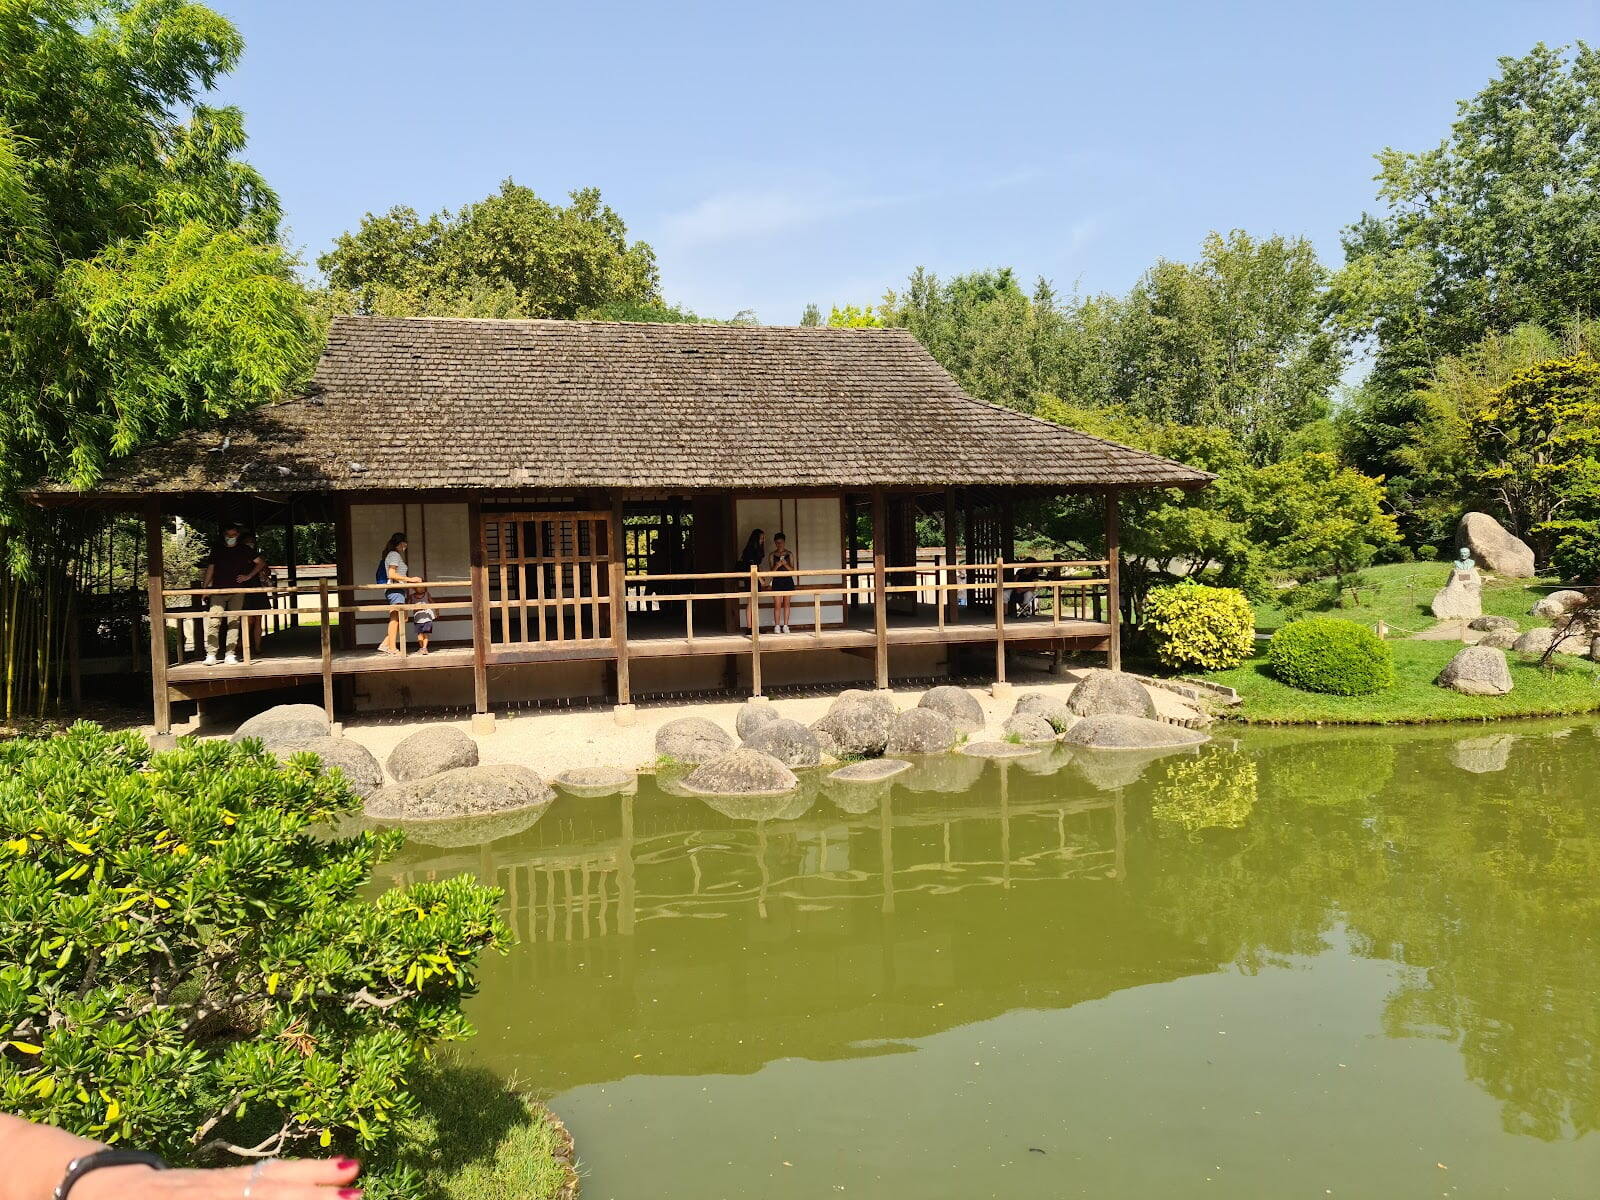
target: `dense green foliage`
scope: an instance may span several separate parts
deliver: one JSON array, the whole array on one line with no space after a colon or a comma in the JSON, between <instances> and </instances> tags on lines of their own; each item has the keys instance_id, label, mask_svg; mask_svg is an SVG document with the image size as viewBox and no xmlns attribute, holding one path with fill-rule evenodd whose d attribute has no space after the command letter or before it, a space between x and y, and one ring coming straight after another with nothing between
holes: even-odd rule
<instances>
[{"instance_id":1,"label":"dense green foliage","mask_svg":"<svg viewBox=\"0 0 1600 1200\"><path fill-rule=\"evenodd\" d=\"M1237 589L1208 587L1186 580L1174 585L1152 589L1145 600L1143 626L1163 664L1181 669L1218 670L1238 665L1254 651L1255 616L1245 595Z\"/></svg>"},{"instance_id":2,"label":"dense green foliage","mask_svg":"<svg viewBox=\"0 0 1600 1200\"><path fill-rule=\"evenodd\" d=\"M307 753L283 765L253 743L195 742L153 757L137 734L111 734L85 722L54 738L0 744L0 1104L7 1111L101 1138L153 1148L181 1161L205 1161L240 1145L272 1153L330 1145L367 1148L381 1144L414 1108L405 1080L431 1044L469 1033L459 1003L475 989L475 959L509 936L497 914L498 893L462 877L362 897L374 866L398 846L398 835L318 836L315 829L357 806L341 776Z\"/></svg>"},{"instance_id":3,"label":"dense green foliage","mask_svg":"<svg viewBox=\"0 0 1600 1200\"><path fill-rule=\"evenodd\" d=\"M658 272L652 247L640 241L628 242L625 223L593 187L572 192L569 205L551 204L508 178L499 191L456 212L442 211L423 219L412 209L399 205L380 215L367 214L357 231L340 235L318 262L334 292L347 295L356 312L394 315L573 318L614 305L630 306L636 320L644 309L672 321L674 311L660 304Z\"/></svg>"},{"instance_id":4,"label":"dense green foliage","mask_svg":"<svg viewBox=\"0 0 1600 1200\"><path fill-rule=\"evenodd\" d=\"M1600 118L1600 52L1580 43L1570 52L1540 44L1524 57L1500 59L1500 73L1476 97L1462 103L1449 136L1434 148L1415 153L1389 149L1379 155L1381 215L1366 215L1345 233L1346 265L1333 282L1332 307L1345 329L1376 342L1376 381L1387 390L1404 390L1419 381L1440 356L1463 353L1490 331L1505 331L1531 321L1552 329L1595 309L1597 282L1592 264L1600 253L1600 140L1588 135Z\"/></svg>"},{"instance_id":5,"label":"dense green foliage","mask_svg":"<svg viewBox=\"0 0 1600 1200\"><path fill-rule=\"evenodd\" d=\"M1313 617L1290 623L1275 633L1268 644L1267 660L1273 674L1280 680L1300 690L1345 696L1365 695L1391 686L1395 680L1392 651L1387 643L1370 630L1349 620Z\"/></svg>"},{"instance_id":6,"label":"dense green foliage","mask_svg":"<svg viewBox=\"0 0 1600 1200\"><path fill-rule=\"evenodd\" d=\"M909 327L966 388L981 398L1031 412L1050 396L1117 411L1145 423L1213 426L1230 431L1254 461L1266 461L1281 451L1295 430L1327 414L1327 395L1342 368L1342 354L1322 315L1327 276L1306 239L1254 238L1241 231L1209 235L1195 264L1160 260L1125 297L1104 295L1061 301L1043 280L1027 295L1009 270L962 275L945 282L918 270L901 293L891 293L880 314L891 323Z\"/></svg>"},{"instance_id":7,"label":"dense green foliage","mask_svg":"<svg viewBox=\"0 0 1600 1200\"><path fill-rule=\"evenodd\" d=\"M83 514L30 509L20 494L46 476L81 486L95 482L111 460L283 394L307 375L316 350L312 315L289 256L277 242L279 202L257 173L237 157L245 142L241 113L201 99L238 60L242 42L231 24L207 8L180 0L11 0L0 6L0 558L0 689L8 717L29 699L42 712L59 694L73 571L93 522Z\"/></svg>"}]
</instances>

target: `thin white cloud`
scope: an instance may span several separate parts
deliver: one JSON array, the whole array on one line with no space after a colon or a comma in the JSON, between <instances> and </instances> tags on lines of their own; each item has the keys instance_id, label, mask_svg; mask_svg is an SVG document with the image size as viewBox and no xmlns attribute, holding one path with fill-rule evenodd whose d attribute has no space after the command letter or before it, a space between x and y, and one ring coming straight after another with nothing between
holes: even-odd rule
<instances>
[{"instance_id":1,"label":"thin white cloud","mask_svg":"<svg viewBox=\"0 0 1600 1200\"><path fill-rule=\"evenodd\" d=\"M681 211L667 215L662 224L664 239L680 246L703 246L717 243L764 238L869 209L880 208L898 202L896 198L864 195L851 196L832 189L768 187L732 189L714 193Z\"/></svg>"}]
</instances>

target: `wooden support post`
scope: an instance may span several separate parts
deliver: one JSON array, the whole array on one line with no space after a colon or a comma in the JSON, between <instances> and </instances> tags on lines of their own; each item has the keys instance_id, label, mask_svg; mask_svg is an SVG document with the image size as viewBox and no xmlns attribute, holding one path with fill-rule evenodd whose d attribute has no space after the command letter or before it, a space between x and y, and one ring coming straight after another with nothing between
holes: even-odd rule
<instances>
[{"instance_id":1,"label":"wooden support post","mask_svg":"<svg viewBox=\"0 0 1600 1200\"><path fill-rule=\"evenodd\" d=\"M614 557L610 564L611 614L611 625L616 665L616 683L617 705L622 706L631 704L631 686L627 620L626 587L626 564L624 560Z\"/></svg>"},{"instance_id":2,"label":"wooden support post","mask_svg":"<svg viewBox=\"0 0 1600 1200\"><path fill-rule=\"evenodd\" d=\"M292 496L286 503L285 532L285 553L287 560L287 581L291 591L289 599L290 609L288 624L290 628L299 628L298 557L298 544L295 521L295 508Z\"/></svg>"},{"instance_id":3,"label":"wooden support post","mask_svg":"<svg viewBox=\"0 0 1600 1200\"><path fill-rule=\"evenodd\" d=\"M163 529L160 499L151 499L146 502L144 513L146 538L147 588L149 604L151 666L154 732L159 736L171 735L171 708L167 680L167 653L164 590Z\"/></svg>"},{"instance_id":4,"label":"wooden support post","mask_svg":"<svg viewBox=\"0 0 1600 1200\"><path fill-rule=\"evenodd\" d=\"M945 565L950 569L936 576L936 583L954 585L957 581L957 573L954 569L959 559L959 531L955 488L947 487L945 491L944 506ZM936 592L936 602L944 616L941 626L946 622L954 623L958 616L959 592L953 590Z\"/></svg>"},{"instance_id":5,"label":"wooden support post","mask_svg":"<svg viewBox=\"0 0 1600 1200\"><path fill-rule=\"evenodd\" d=\"M474 717L485 717L490 713L487 678L487 663L489 635L488 591L483 540L480 502L475 499L469 502L469 573L472 608L472 628L474 707Z\"/></svg>"},{"instance_id":6,"label":"wooden support post","mask_svg":"<svg viewBox=\"0 0 1600 1200\"><path fill-rule=\"evenodd\" d=\"M874 588L875 672L876 687L881 690L889 688L887 628L886 560L888 539L886 499L882 488L873 488L871 495L871 505L873 536L872 553Z\"/></svg>"},{"instance_id":7,"label":"wooden support post","mask_svg":"<svg viewBox=\"0 0 1600 1200\"><path fill-rule=\"evenodd\" d=\"M330 724L334 722L334 697L332 663L332 636L329 597L329 582L325 577L318 581L318 593L320 620L321 676L325 714Z\"/></svg>"},{"instance_id":8,"label":"wooden support post","mask_svg":"<svg viewBox=\"0 0 1600 1200\"><path fill-rule=\"evenodd\" d=\"M1105 495L1105 526L1108 564L1107 571L1108 580L1107 617L1110 627L1107 667L1113 671L1121 671L1120 631L1121 623L1120 596L1120 513L1116 492L1108 491Z\"/></svg>"},{"instance_id":9,"label":"wooden support post","mask_svg":"<svg viewBox=\"0 0 1600 1200\"><path fill-rule=\"evenodd\" d=\"M1006 566L1005 557L1000 557L995 564L994 616L996 643L996 657L995 680L996 684L1004 684L1006 680L1005 613L1006 608L1005 595L1005 574Z\"/></svg>"},{"instance_id":10,"label":"wooden support post","mask_svg":"<svg viewBox=\"0 0 1600 1200\"><path fill-rule=\"evenodd\" d=\"M750 569L748 604L748 618L750 630L751 646L752 696L762 696L762 688L760 654L760 585L758 568L753 564Z\"/></svg>"}]
</instances>

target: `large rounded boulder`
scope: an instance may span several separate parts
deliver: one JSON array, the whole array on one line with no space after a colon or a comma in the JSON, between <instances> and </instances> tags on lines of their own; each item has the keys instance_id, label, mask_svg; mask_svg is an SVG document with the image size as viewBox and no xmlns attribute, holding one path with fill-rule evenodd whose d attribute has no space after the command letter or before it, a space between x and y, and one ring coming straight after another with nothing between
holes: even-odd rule
<instances>
[{"instance_id":1,"label":"large rounded boulder","mask_svg":"<svg viewBox=\"0 0 1600 1200\"><path fill-rule=\"evenodd\" d=\"M608 766L586 766L567 769L556 775L553 781L556 786L572 795L591 798L617 794L631 795L637 793L637 777L634 772Z\"/></svg>"},{"instance_id":2,"label":"large rounded boulder","mask_svg":"<svg viewBox=\"0 0 1600 1200\"><path fill-rule=\"evenodd\" d=\"M295 748L309 741L329 737L333 730L322 706L298 703L277 705L251 717L241 724L231 738L234 743L250 738L258 739L268 750Z\"/></svg>"},{"instance_id":3,"label":"large rounded boulder","mask_svg":"<svg viewBox=\"0 0 1600 1200\"><path fill-rule=\"evenodd\" d=\"M1467 512L1459 520L1456 532L1456 548L1466 547L1475 561L1497 575L1514 578L1532 578L1535 574L1534 552L1527 544L1509 532L1492 516L1479 512Z\"/></svg>"},{"instance_id":4,"label":"large rounded boulder","mask_svg":"<svg viewBox=\"0 0 1600 1200\"><path fill-rule=\"evenodd\" d=\"M1157 714L1154 702L1146 688L1136 679L1124 673L1101 669L1087 671L1066 702L1069 713L1079 717L1119 715L1153 720Z\"/></svg>"},{"instance_id":5,"label":"large rounded boulder","mask_svg":"<svg viewBox=\"0 0 1600 1200\"><path fill-rule=\"evenodd\" d=\"M733 738L728 732L707 719L696 717L684 717L669 721L658 729L655 739L656 755L687 765L697 765L706 763L732 750L734 746Z\"/></svg>"},{"instance_id":6,"label":"large rounded boulder","mask_svg":"<svg viewBox=\"0 0 1600 1200\"><path fill-rule=\"evenodd\" d=\"M387 820L420 821L486 816L547 805L554 799L555 792L535 771L516 764L485 764L453 768L415 782L383 789L367 803L366 815Z\"/></svg>"},{"instance_id":7,"label":"large rounded boulder","mask_svg":"<svg viewBox=\"0 0 1600 1200\"><path fill-rule=\"evenodd\" d=\"M959 737L957 726L943 712L933 708L921 706L895 714L890 726L884 753L895 756L941 753L952 749Z\"/></svg>"},{"instance_id":8,"label":"large rounded boulder","mask_svg":"<svg viewBox=\"0 0 1600 1200\"><path fill-rule=\"evenodd\" d=\"M1497 630L1518 630L1517 622L1511 618L1495 614L1486 614L1471 620L1468 624L1468 628L1475 631L1489 632Z\"/></svg>"},{"instance_id":9,"label":"large rounded boulder","mask_svg":"<svg viewBox=\"0 0 1600 1200\"><path fill-rule=\"evenodd\" d=\"M965 689L952 685L941 685L930 689L920 698L917 708L934 711L946 717L957 732L971 734L982 729L986 721L983 709L978 700Z\"/></svg>"},{"instance_id":10,"label":"large rounded boulder","mask_svg":"<svg viewBox=\"0 0 1600 1200\"><path fill-rule=\"evenodd\" d=\"M770 720L759 722L744 739L744 746L768 755L791 768L816 766L822 761L822 748L818 738L809 728L792 719L777 717Z\"/></svg>"},{"instance_id":11,"label":"large rounded boulder","mask_svg":"<svg viewBox=\"0 0 1600 1200\"><path fill-rule=\"evenodd\" d=\"M1547 619L1558 619L1583 606L1588 598L1584 592L1573 589L1561 589L1544 596L1534 604L1530 611L1530 615Z\"/></svg>"},{"instance_id":12,"label":"large rounded boulder","mask_svg":"<svg viewBox=\"0 0 1600 1200\"><path fill-rule=\"evenodd\" d=\"M447 724L422 728L409 735L396 745L389 755L386 765L391 777L401 784L414 782L455 769L476 766L480 760L477 743L463 731Z\"/></svg>"},{"instance_id":13,"label":"large rounded boulder","mask_svg":"<svg viewBox=\"0 0 1600 1200\"><path fill-rule=\"evenodd\" d=\"M876 757L884 752L895 716L892 701L887 711L882 705L862 702L841 704L837 700L827 714L812 726L833 755L843 757Z\"/></svg>"},{"instance_id":14,"label":"large rounded boulder","mask_svg":"<svg viewBox=\"0 0 1600 1200\"><path fill-rule=\"evenodd\" d=\"M1036 745L1054 742L1059 734L1050 721L1036 713L1015 713L1004 723L1003 731L1007 737L1028 745Z\"/></svg>"},{"instance_id":15,"label":"large rounded boulder","mask_svg":"<svg viewBox=\"0 0 1600 1200\"><path fill-rule=\"evenodd\" d=\"M798 778L790 768L774 757L748 747L742 747L728 752L699 766L682 781L682 787L691 793L714 796L756 796L781 794L795 790L799 784Z\"/></svg>"},{"instance_id":16,"label":"large rounded boulder","mask_svg":"<svg viewBox=\"0 0 1600 1200\"><path fill-rule=\"evenodd\" d=\"M1121 713L1106 713L1086 717L1075 724L1063 737L1064 743L1085 748L1107 750L1171 748L1198 745L1209 740L1207 736L1184 727Z\"/></svg>"},{"instance_id":17,"label":"large rounded boulder","mask_svg":"<svg viewBox=\"0 0 1600 1200\"><path fill-rule=\"evenodd\" d=\"M860 689L846 689L835 698L829 708L830 714L848 707L864 705L877 711L888 717L892 717L898 709L892 695L886 692Z\"/></svg>"},{"instance_id":18,"label":"large rounded boulder","mask_svg":"<svg viewBox=\"0 0 1600 1200\"><path fill-rule=\"evenodd\" d=\"M1513 684L1505 652L1499 648L1486 647L1481 644L1464 648L1456 654L1435 679L1435 684L1466 695L1505 695L1512 690Z\"/></svg>"},{"instance_id":19,"label":"large rounded boulder","mask_svg":"<svg viewBox=\"0 0 1600 1200\"><path fill-rule=\"evenodd\" d=\"M752 699L745 702L738 711L735 721L735 731L738 738L743 741L748 741L755 729L771 721L778 719L778 714L772 703L762 700Z\"/></svg>"},{"instance_id":20,"label":"large rounded boulder","mask_svg":"<svg viewBox=\"0 0 1600 1200\"><path fill-rule=\"evenodd\" d=\"M325 736L308 739L291 747L281 747L274 750L276 756L282 760L295 753L308 752L315 754L327 768L338 768L353 792L364 799L370 798L383 786L384 778L383 768L373 754L365 747L349 738Z\"/></svg>"},{"instance_id":21,"label":"large rounded boulder","mask_svg":"<svg viewBox=\"0 0 1600 1200\"><path fill-rule=\"evenodd\" d=\"M1013 717L1027 715L1038 716L1049 722L1057 733L1063 732L1077 720L1077 716L1068 708L1065 697L1044 692L1029 692L1019 696L1013 709Z\"/></svg>"},{"instance_id":22,"label":"large rounded boulder","mask_svg":"<svg viewBox=\"0 0 1600 1200\"><path fill-rule=\"evenodd\" d=\"M1513 623L1509 628L1503 627L1497 627L1489 630L1477 641L1475 645L1505 650L1512 648L1521 636L1520 632Z\"/></svg>"}]
</instances>

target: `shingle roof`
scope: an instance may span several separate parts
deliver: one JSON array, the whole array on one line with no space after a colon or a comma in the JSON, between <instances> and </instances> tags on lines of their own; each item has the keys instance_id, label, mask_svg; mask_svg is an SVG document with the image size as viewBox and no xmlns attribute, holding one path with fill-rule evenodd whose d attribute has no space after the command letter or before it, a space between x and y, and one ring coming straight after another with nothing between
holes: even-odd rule
<instances>
[{"instance_id":1,"label":"shingle roof","mask_svg":"<svg viewBox=\"0 0 1600 1200\"><path fill-rule=\"evenodd\" d=\"M338 317L307 394L239 417L225 428L146 451L114 467L95 492L206 492L244 487L278 492L386 489L641 488L652 489L986 485L1027 485L1074 488L1114 485L1199 486L1212 475L968 397L908 331L524 320Z\"/></svg>"}]
</instances>

